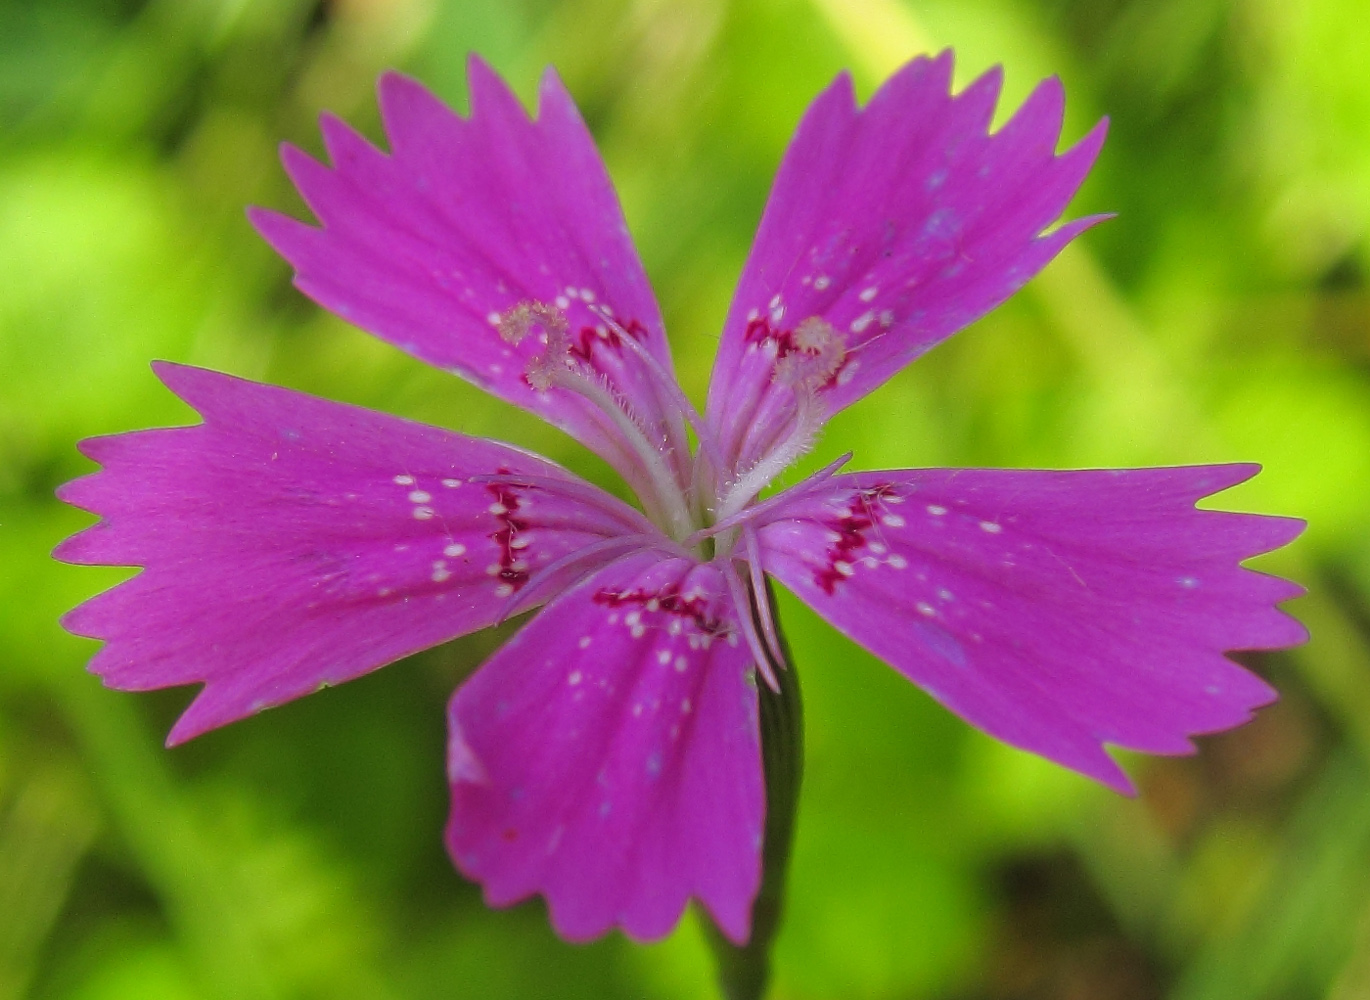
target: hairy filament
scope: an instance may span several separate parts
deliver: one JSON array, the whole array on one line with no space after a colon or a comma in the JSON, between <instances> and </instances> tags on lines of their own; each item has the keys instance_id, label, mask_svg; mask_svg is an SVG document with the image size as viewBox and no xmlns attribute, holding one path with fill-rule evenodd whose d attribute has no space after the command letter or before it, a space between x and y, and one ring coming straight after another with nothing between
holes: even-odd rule
<instances>
[{"instance_id":1,"label":"hairy filament","mask_svg":"<svg viewBox=\"0 0 1370 1000\"><path fill-rule=\"evenodd\" d=\"M664 460L662 450L652 444L639 424L619 405L610 389L599 381L569 368L562 368L555 373L552 384L581 395L607 416L632 449L651 481L652 495L661 505L672 536L678 540L689 534L693 525L684 493L674 474Z\"/></svg>"},{"instance_id":2,"label":"hairy filament","mask_svg":"<svg viewBox=\"0 0 1370 1000\"><path fill-rule=\"evenodd\" d=\"M797 393L797 404L793 430L784 441L766 454L745 473L732 483L719 505L715 515L721 521L735 515L769 483L812 447L814 440L826 417L825 408L813 392Z\"/></svg>"},{"instance_id":3,"label":"hairy filament","mask_svg":"<svg viewBox=\"0 0 1370 1000\"><path fill-rule=\"evenodd\" d=\"M638 491L644 506L661 517L672 536L679 539L690 533L694 524L681 484L665 460L663 449L650 441L640 421L623 398L615 392L603 374L576 364L570 354L569 326L561 309L536 301L522 302L501 315L499 324L500 334L507 342L517 345L536 328L542 329L546 348L527 362L525 376L530 386L541 393L556 387L576 393L591 403L598 412L608 418L620 441L628 445L632 456L646 475L650 489Z\"/></svg>"},{"instance_id":4,"label":"hairy filament","mask_svg":"<svg viewBox=\"0 0 1370 1000\"><path fill-rule=\"evenodd\" d=\"M663 367L657 359L606 312L600 310L596 313L620 336L620 340L640 358L655 381L658 388L665 389L670 400L695 432L702 451L718 466L722 465L722 454L713 431L694 407L682 390L677 379Z\"/></svg>"}]
</instances>

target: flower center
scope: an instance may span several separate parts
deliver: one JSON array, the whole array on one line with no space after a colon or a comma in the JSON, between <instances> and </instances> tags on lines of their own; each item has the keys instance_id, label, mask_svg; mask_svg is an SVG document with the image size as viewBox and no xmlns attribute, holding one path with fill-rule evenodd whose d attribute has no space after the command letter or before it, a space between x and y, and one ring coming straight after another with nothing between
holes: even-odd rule
<instances>
[{"instance_id":1,"label":"flower center","mask_svg":"<svg viewBox=\"0 0 1370 1000\"><path fill-rule=\"evenodd\" d=\"M514 346L534 337L540 348L526 360L525 381L535 392L568 391L581 397L606 419L638 475L634 484L647 514L671 539L694 547L700 559L727 558L740 536L734 529L712 526L745 520L744 512L774 478L810 449L827 415L820 393L830 386L849 354L841 334L822 318L810 317L782 337L767 339L764 349L773 362L772 383L792 395L793 414L775 443L747 468L739 469L721 452L714 432L684 395L675 378L640 341L643 329L631 321L626 329L605 306L588 306L600 322L600 336L615 349L634 354L671 420L679 417L694 429L699 448L686 465L685 483L673 468L660 432L652 429L596 363L595 343L575 343L565 313L556 306L525 300L501 315L498 326L502 338Z\"/></svg>"}]
</instances>

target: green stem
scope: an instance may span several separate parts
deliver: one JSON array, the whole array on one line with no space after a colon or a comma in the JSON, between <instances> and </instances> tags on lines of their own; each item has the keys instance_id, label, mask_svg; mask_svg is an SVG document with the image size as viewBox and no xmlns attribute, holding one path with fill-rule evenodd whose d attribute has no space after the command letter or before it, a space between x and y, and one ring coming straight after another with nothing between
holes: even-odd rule
<instances>
[{"instance_id":1,"label":"green stem","mask_svg":"<svg viewBox=\"0 0 1370 1000\"><path fill-rule=\"evenodd\" d=\"M731 942L710 920L705 920L707 935L717 962L721 993L726 1000L758 1000L765 995L770 973L770 950L782 916L785 886L802 775L802 709L799 685L787 642L773 609L775 628L786 663L770 663L781 689L774 693L766 685L757 683L766 809L762 854L762 882L752 910L751 934L747 943L740 947ZM768 579L765 599L775 608L773 589ZM757 619L756 593L752 593L751 617Z\"/></svg>"}]
</instances>

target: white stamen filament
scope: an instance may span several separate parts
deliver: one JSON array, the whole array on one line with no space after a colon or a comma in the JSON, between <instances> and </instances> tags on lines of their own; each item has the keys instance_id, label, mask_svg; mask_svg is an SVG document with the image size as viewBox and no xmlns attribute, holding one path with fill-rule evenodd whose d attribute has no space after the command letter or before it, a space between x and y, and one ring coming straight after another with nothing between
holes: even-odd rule
<instances>
[{"instance_id":1,"label":"white stamen filament","mask_svg":"<svg viewBox=\"0 0 1370 1000\"><path fill-rule=\"evenodd\" d=\"M574 364L569 353L568 324L560 309L537 301L521 303L504 313L499 324L501 337L516 346L536 327L543 328L547 348L527 362L526 376L530 385L540 392L556 387L572 391L589 401L599 413L607 417L646 475L651 489L640 493L644 505L659 516L672 536L679 541L696 527L681 486L665 459L663 449L652 443L628 405L612 390L604 376Z\"/></svg>"},{"instance_id":2,"label":"white stamen filament","mask_svg":"<svg viewBox=\"0 0 1370 1000\"><path fill-rule=\"evenodd\" d=\"M718 467L723 467L722 455L712 430L685 395L677 380L653 355L610 316L600 310L599 315L619 336L622 342L640 358L660 388L664 389L681 414L695 432L701 448Z\"/></svg>"},{"instance_id":3,"label":"white stamen filament","mask_svg":"<svg viewBox=\"0 0 1370 1000\"><path fill-rule=\"evenodd\" d=\"M793 430L782 442L765 455L730 486L720 503L716 512L717 520L722 521L736 514L765 487L795 461L809 450L826 417L824 407L812 391L796 392L796 408Z\"/></svg>"},{"instance_id":4,"label":"white stamen filament","mask_svg":"<svg viewBox=\"0 0 1370 1000\"><path fill-rule=\"evenodd\" d=\"M579 394L607 416L632 449L632 453L639 460L653 487L652 498L659 502L673 538L680 541L695 528L685 496L675 476L664 460L662 449L653 445L637 422L620 404L613 393L598 379L570 367L558 369L552 373L551 384Z\"/></svg>"}]
</instances>

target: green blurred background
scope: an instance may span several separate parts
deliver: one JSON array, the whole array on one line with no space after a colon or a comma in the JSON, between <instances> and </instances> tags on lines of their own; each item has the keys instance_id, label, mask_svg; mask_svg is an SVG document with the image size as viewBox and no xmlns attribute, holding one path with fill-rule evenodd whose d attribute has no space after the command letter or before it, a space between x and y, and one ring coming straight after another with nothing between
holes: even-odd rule
<instances>
[{"instance_id":1,"label":"green blurred background","mask_svg":"<svg viewBox=\"0 0 1370 1000\"><path fill-rule=\"evenodd\" d=\"M165 1000L264 998L711 997L711 963L692 917L663 944L567 946L550 934L540 902L491 912L444 858L444 700L501 637L482 633L166 752L160 741L190 693L115 694L82 670L95 645L63 634L57 615L128 573L59 566L46 553L91 518L54 502L54 486L91 468L73 449L80 437L191 418L149 373L152 357L200 364L531 446L604 483L608 472L566 438L369 338L309 304L243 218L247 202L303 212L275 160L278 139L320 151L315 116L329 108L378 138L374 77L396 65L461 105L465 53L480 51L529 99L542 65L557 65L599 140L664 309L686 390L701 400L718 329L785 141L807 101L844 66L865 94L909 55L954 44L960 84L1002 61L1009 108L1043 75L1061 74L1069 95L1067 142L1107 112L1112 136L1074 211L1117 210L1120 218L1088 234L1021 294L834 422L809 465L854 448L859 465L1078 466L1258 459L1267 471L1224 503L1311 519L1303 539L1259 565L1304 581L1311 594L1291 606L1315 632L1305 649L1246 659L1285 695L1247 728L1202 742L1198 758L1128 761L1144 792L1130 801L980 736L789 600L782 609L807 693L808 763L787 919L778 944L775 997L1255 1000L1370 997L1370 238L1370 35L1363 0L80 0L0 3L0 997Z\"/></svg>"}]
</instances>

